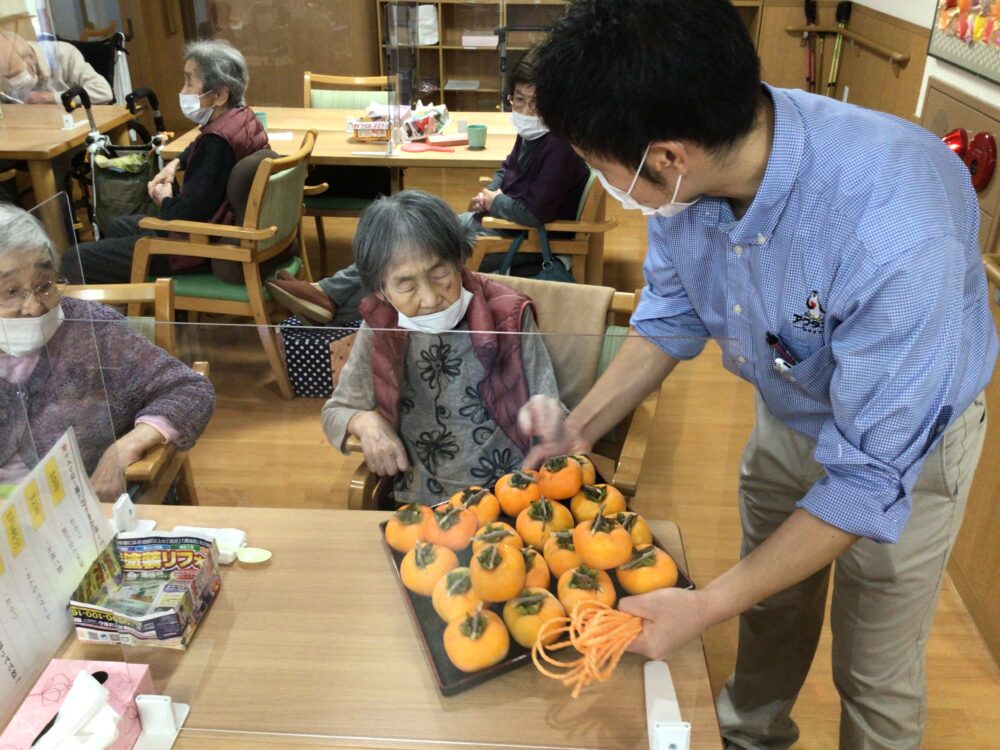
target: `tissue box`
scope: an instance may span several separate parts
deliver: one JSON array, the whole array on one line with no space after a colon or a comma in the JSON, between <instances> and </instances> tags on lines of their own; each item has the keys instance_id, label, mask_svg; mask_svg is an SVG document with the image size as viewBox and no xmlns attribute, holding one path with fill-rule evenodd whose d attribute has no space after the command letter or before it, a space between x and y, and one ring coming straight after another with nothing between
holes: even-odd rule
<instances>
[{"instance_id":1,"label":"tissue box","mask_svg":"<svg viewBox=\"0 0 1000 750\"><path fill-rule=\"evenodd\" d=\"M109 746L111 750L131 750L142 731L134 701L136 695L155 693L148 665L134 663L53 659L22 703L15 715L0 738L0 748L29 748L39 733L59 710L65 696L80 670L91 674L102 671L109 675L103 686L109 690L108 705L122 717L118 724L119 739Z\"/></svg>"},{"instance_id":2,"label":"tissue box","mask_svg":"<svg viewBox=\"0 0 1000 750\"><path fill-rule=\"evenodd\" d=\"M121 533L101 552L72 595L69 607L79 640L108 644L159 646L185 650L197 627L220 589L221 579L218 569L218 548L213 539L191 533L175 532L153 532L147 533Z\"/></svg>"}]
</instances>

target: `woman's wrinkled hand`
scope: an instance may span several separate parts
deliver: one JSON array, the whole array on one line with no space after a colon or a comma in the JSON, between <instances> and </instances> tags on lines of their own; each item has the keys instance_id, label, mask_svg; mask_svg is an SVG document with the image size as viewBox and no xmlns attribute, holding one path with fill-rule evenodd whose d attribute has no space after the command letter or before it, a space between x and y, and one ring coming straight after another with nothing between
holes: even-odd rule
<instances>
[{"instance_id":1,"label":"woman's wrinkled hand","mask_svg":"<svg viewBox=\"0 0 1000 750\"><path fill-rule=\"evenodd\" d=\"M535 468L550 456L589 451L592 446L564 419L562 406L559 401L549 396L535 395L520 410L518 416L518 425L523 434L536 442L523 461L524 468Z\"/></svg>"},{"instance_id":2,"label":"woman's wrinkled hand","mask_svg":"<svg viewBox=\"0 0 1000 750\"><path fill-rule=\"evenodd\" d=\"M392 476L408 470L409 464L406 452L402 442L393 428L377 411L363 411L354 415L348 424L348 431L360 439L363 454L368 467L378 476Z\"/></svg>"},{"instance_id":3,"label":"woman's wrinkled hand","mask_svg":"<svg viewBox=\"0 0 1000 750\"><path fill-rule=\"evenodd\" d=\"M126 491L125 478L125 470L128 465L138 460L143 455L141 451L136 451L128 441L118 441L107 448L100 459L94 472L91 476L91 483L100 500L104 502L113 502Z\"/></svg>"}]
</instances>

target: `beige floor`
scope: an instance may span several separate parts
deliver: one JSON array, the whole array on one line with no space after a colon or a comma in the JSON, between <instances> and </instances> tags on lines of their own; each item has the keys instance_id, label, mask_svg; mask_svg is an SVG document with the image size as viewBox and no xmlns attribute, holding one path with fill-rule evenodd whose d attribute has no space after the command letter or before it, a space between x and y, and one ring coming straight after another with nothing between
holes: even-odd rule
<instances>
[{"instance_id":1,"label":"beige floor","mask_svg":"<svg viewBox=\"0 0 1000 750\"><path fill-rule=\"evenodd\" d=\"M303 507L344 507L348 481L358 459L339 455L325 443L318 422L320 399L281 400L269 377L253 328L203 325L181 336L185 357L209 358L219 396L218 411L191 458L203 504ZM752 388L722 370L718 348L711 344L702 356L680 367L663 387L653 440L644 463L637 506L644 515L675 520L682 529L693 579L702 585L721 573L737 559L740 526L735 506L736 474L739 456L752 424ZM1000 676L953 587L946 581L928 651L929 707L925 748L996 750L1000 743ZM830 678L830 642L827 628L794 714L803 731L798 748L818 750L837 747L838 698ZM641 217L621 215L616 204L611 209L623 222L610 236L606 253L606 283L630 291L641 285L641 262L646 240ZM459 210L475 188L475 175L445 175L437 170L410 170L406 184L442 194ZM706 650L714 686L721 686L735 661L735 623L724 624L706 635ZM349 258L350 221L327 221L333 267ZM314 230L307 228L308 247L316 249Z\"/></svg>"}]
</instances>

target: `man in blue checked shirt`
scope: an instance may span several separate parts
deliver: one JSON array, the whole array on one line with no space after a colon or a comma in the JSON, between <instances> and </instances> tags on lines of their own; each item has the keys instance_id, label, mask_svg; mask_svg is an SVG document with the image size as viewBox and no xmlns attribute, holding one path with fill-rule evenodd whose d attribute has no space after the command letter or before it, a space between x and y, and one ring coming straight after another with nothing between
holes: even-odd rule
<instances>
[{"instance_id":1,"label":"man in blue checked shirt","mask_svg":"<svg viewBox=\"0 0 1000 750\"><path fill-rule=\"evenodd\" d=\"M744 531L741 562L699 591L669 589L622 600L621 608L647 619L633 650L658 659L719 622L740 614L737 668L717 701L728 748L788 748L799 735L790 713L816 650L833 561L833 674L842 701L841 748L918 748L925 718L923 654L945 565L959 527L985 429L984 389L998 348L977 241L978 207L965 166L933 135L905 121L810 94L762 86L753 43L735 10L724 0L578 0L554 29L539 56L538 108L550 131L574 144L615 198L649 216L649 246L644 269L647 284L621 351L585 400L562 422L557 404L535 397L520 414L523 427L540 441L527 460L589 448L678 366L700 353L708 336L722 343L726 367L757 387L756 425L741 462L739 503Z\"/></svg>"}]
</instances>

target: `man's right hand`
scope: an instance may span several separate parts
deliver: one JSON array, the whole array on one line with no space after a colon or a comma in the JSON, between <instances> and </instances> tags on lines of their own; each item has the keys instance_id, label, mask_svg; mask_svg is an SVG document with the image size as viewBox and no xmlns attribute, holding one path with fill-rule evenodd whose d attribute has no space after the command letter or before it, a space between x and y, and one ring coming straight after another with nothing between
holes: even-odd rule
<instances>
[{"instance_id":1,"label":"man's right hand","mask_svg":"<svg viewBox=\"0 0 1000 750\"><path fill-rule=\"evenodd\" d=\"M520 410L518 416L518 427L527 437L537 439L536 443L525 457L523 463L523 468L537 468L547 457L588 451L593 447L576 429L563 418L563 411L559 401L549 396L535 395Z\"/></svg>"},{"instance_id":2,"label":"man's right hand","mask_svg":"<svg viewBox=\"0 0 1000 750\"><path fill-rule=\"evenodd\" d=\"M392 476L408 470L409 464L404 446L393 428L377 411L362 411L354 415L348 423L348 432L358 436L360 440L364 458L369 468L379 476Z\"/></svg>"}]
</instances>

